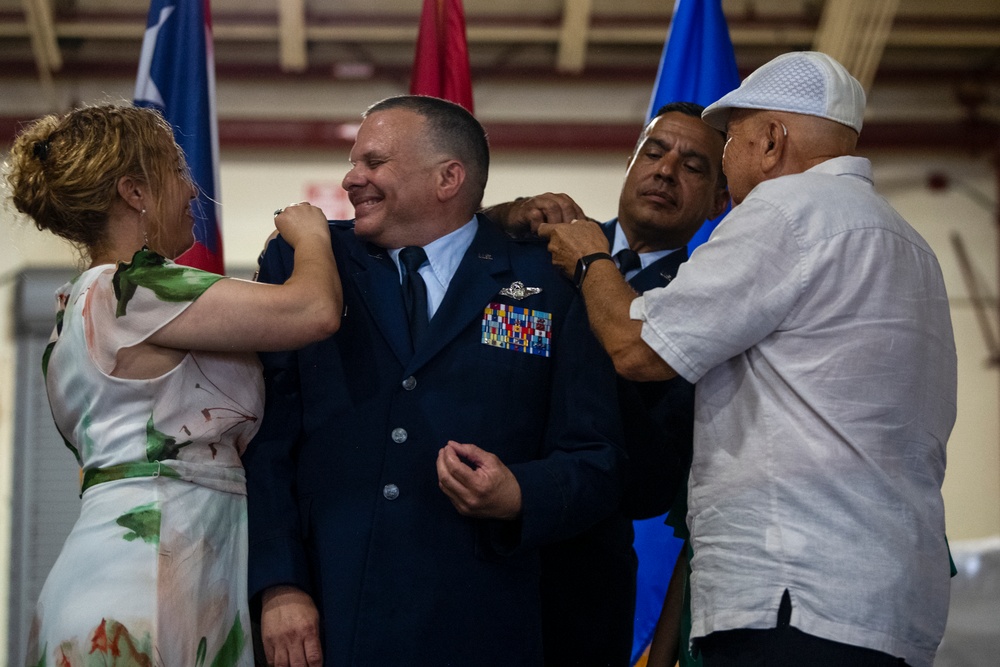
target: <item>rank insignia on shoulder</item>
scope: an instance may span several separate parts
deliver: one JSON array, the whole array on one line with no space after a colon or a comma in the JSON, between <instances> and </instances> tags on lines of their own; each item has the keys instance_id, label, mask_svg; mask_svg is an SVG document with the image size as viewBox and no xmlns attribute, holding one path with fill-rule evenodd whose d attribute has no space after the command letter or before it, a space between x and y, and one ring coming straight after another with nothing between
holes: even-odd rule
<instances>
[{"instance_id":1,"label":"rank insignia on shoulder","mask_svg":"<svg viewBox=\"0 0 1000 667\"><path fill-rule=\"evenodd\" d=\"M511 305L493 302L485 307L482 325L482 343L494 347L546 357L551 357L552 313L534 310Z\"/></svg>"},{"instance_id":2,"label":"rank insignia on shoulder","mask_svg":"<svg viewBox=\"0 0 1000 667\"><path fill-rule=\"evenodd\" d=\"M526 287L521 281L515 281L508 287L501 289L499 293L500 295L509 297L518 300L522 300L530 296L536 295L542 291L541 288L533 287Z\"/></svg>"}]
</instances>

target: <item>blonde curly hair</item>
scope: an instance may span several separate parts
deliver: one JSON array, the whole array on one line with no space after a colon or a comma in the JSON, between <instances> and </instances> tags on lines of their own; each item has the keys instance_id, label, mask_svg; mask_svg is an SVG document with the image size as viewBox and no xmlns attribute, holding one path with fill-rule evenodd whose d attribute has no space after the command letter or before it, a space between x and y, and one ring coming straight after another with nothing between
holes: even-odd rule
<instances>
[{"instance_id":1,"label":"blonde curly hair","mask_svg":"<svg viewBox=\"0 0 1000 667\"><path fill-rule=\"evenodd\" d=\"M180 170L184 181L190 184L190 177L180 148L174 139L171 127L157 111L124 104L106 104L78 108L61 115L48 115L34 121L19 133L10 152L6 176L15 208L31 217L39 230L48 230L72 243L82 252L92 257L109 242L107 221L111 210L118 198L118 182L123 177L130 177L147 185L154 203L148 214L148 232L152 247L165 218L164 191L172 182L169 177Z\"/></svg>"}]
</instances>

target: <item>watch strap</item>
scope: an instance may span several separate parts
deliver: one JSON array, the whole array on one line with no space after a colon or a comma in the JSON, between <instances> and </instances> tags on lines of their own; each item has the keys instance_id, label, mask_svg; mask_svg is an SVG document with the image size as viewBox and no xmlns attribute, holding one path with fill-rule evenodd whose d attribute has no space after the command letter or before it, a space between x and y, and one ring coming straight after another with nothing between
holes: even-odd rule
<instances>
[{"instance_id":1,"label":"watch strap","mask_svg":"<svg viewBox=\"0 0 1000 667\"><path fill-rule=\"evenodd\" d=\"M578 290L582 288L582 284L588 271L589 265L596 261L604 259L614 262L613 256L606 252L597 252L581 257L577 262L573 282Z\"/></svg>"}]
</instances>

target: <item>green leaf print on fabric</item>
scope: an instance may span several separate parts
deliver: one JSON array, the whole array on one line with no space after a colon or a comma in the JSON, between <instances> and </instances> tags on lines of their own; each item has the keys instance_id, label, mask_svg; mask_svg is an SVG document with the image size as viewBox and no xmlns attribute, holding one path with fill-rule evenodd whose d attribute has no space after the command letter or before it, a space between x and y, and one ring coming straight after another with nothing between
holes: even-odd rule
<instances>
[{"instance_id":1,"label":"green leaf print on fabric","mask_svg":"<svg viewBox=\"0 0 1000 667\"><path fill-rule=\"evenodd\" d=\"M55 339L62 333L65 313L67 307L70 294L72 288L80 278L82 273L72 278L67 285L70 289L61 288L60 292L56 294L57 302L55 332Z\"/></svg>"},{"instance_id":2,"label":"green leaf print on fabric","mask_svg":"<svg viewBox=\"0 0 1000 667\"><path fill-rule=\"evenodd\" d=\"M83 460L79 451L60 430L58 424L56 426L62 440L64 444L71 452L74 456L78 464L82 469L83 465Z\"/></svg>"},{"instance_id":3,"label":"green leaf print on fabric","mask_svg":"<svg viewBox=\"0 0 1000 667\"><path fill-rule=\"evenodd\" d=\"M65 313L68 297L68 293L61 293L57 295L58 303L56 318L55 339L48 343L43 353L42 364L43 377L46 381L50 359L54 349L58 337L62 331ZM78 463L82 468L83 462L80 452L60 431L60 435L66 447L72 452ZM81 276L76 276L70 281L70 285L74 284Z\"/></svg>"},{"instance_id":4,"label":"green leaf print on fabric","mask_svg":"<svg viewBox=\"0 0 1000 667\"><path fill-rule=\"evenodd\" d=\"M224 276L174 264L167 264L164 258L143 248L135 254L131 264L120 264L113 278L113 286L118 303L115 317L126 316L127 305L134 295L138 287L149 289L162 301L171 302L193 301L209 287Z\"/></svg>"},{"instance_id":5,"label":"green leaf print on fabric","mask_svg":"<svg viewBox=\"0 0 1000 667\"><path fill-rule=\"evenodd\" d=\"M203 636L200 640L197 651L195 667L203 667L207 656L207 638Z\"/></svg>"},{"instance_id":6,"label":"green leaf print on fabric","mask_svg":"<svg viewBox=\"0 0 1000 667\"><path fill-rule=\"evenodd\" d=\"M90 429L94 420L88 410L81 418L82 429L81 433L82 445L82 451L81 453L83 458L88 458L92 455L94 448L94 441L90 434Z\"/></svg>"},{"instance_id":7,"label":"green leaf print on fabric","mask_svg":"<svg viewBox=\"0 0 1000 667\"><path fill-rule=\"evenodd\" d=\"M51 341L53 342L48 343L43 353L42 364L43 378L47 380L47 374L50 358L54 349L56 341Z\"/></svg>"},{"instance_id":8,"label":"green leaf print on fabric","mask_svg":"<svg viewBox=\"0 0 1000 667\"><path fill-rule=\"evenodd\" d=\"M83 467L83 461L81 456L77 448L73 446L67 438L60 433L60 435L62 438L64 445L69 449L76 459L79 466Z\"/></svg>"},{"instance_id":9,"label":"green leaf print on fabric","mask_svg":"<svg viewBox=\"0 0 1000 667\"><path fill-rule=\"evenodd\" d=\"M62 332L65 315L65 305L56 311L56 316L55 331L57 338Z\"/></svg>"},{"instance_id":10,"label":"green leaf print on fabric","mask_svg":"<svg viewBox=\"0 0 1000 667\"><path fill-rule=\"evenodd\" d=\"M60 291L57 295L57 308L55 318L55 329L53 338L47 345L43 354L42 363L43 377L47 378L47 373L49 362L54 346L62 332L63 328L65 314L69 296L68 290L64 292ZM76 283L81 276L77 275L68 283L71 286Z\"/></svg>"},{"instance_id":11,"label":"green leaf print on fabric","mask_svg":"<svg viewBox=\"0 0 1000 667\"><path fill-rule=\"evenodd\" d=\"M47 653L47 645L43 647L38 662L33 665L28 665L28 667L47 667L47 663L46 659Z\"/></svg>"},{"instance_id":12,"label":"green leaf print on fabric","mask_svg":"<svg viewBox=\"0 0 1000 667\"><path fill-rule=\"evenodd\" d=\"M157 503L153 502L135 507L118 517L115 523L131 531L123 535L123 539L130 542L140 538L148 544L158 544L160 531L161 513Z\"/></svg>"},{"instance_id":13,"label":"green leaf print on fabric","mask_svg":"<svg viewBox=\"0 0 1000 667\"><path fill-rule=\"evenodd\" d=\"M184 447L194 442L190 440L181 443L177 443L176 439L156 430L154 426L152 414L146 424L146 449L148 461L161 461L169 459L176 459L179 451Z\"/></svg>"},{"instance_id":14,"label":"green leaf print on fabric","mask_svg":"<svg viewBox=\"0 0 1000 667\"><path fill-rule=\"evenodd\" d=\"M233 667L237 665L243 652L246 639L238 612L232 627L225 641L211 664L211 667Z\"/></svg>"},{"instance_id":15,"label":"green leaf print on fabric","mask_svg":"<svg viewBox=\"0 0 1000 667\"><path fill-rule=\"evenodd\" d=\"M81 468L84 466L84 459L90 457L93 451L94 445L94 441L90 434L89 430L92 423L92 418L89 412L84 414L81 420L83 427L81 434L82 444L81 450L79 450L60 432L64 444L73 454Z\"/></svg>"}]
</instances>

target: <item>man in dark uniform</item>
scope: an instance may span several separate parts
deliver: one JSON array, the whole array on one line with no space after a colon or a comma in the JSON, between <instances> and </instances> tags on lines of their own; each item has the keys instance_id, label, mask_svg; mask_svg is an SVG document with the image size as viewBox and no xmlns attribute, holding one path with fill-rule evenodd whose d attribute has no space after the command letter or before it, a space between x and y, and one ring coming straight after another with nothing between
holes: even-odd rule
<instances>
[{"instance_id":1,"label":"man in dark uniform","mask_svg":"<svg viewBox=\"0 0 1000 667\"><path fill-rule=\"evenodd\" d=\"M435 98L408 96L386 99L367 110L351 154L352 168L342 182L356 209L355 223L333 223L332 242L344 288L345 312L337 335L293 353L264 355L267 401L263 426L246 454L250 523L250 595L262 605L261 629L269 664L350 665L542 665L539 545L575 535L615 510L621 493L620 423L614 401L613 369L591 333L574 287L549 264L544 243L514 241L477 215L488 171L488 148L482 127L461 107ZM292 250L280 240L271 243L262 260L260 279L278 283L290 276Z\"/></svg>"},{"instance_id":2,"label":"man in dark uniform","mask_svg":"<svg viewBox=\"0 0 1000 667\"><path fill-rule=\"evenodd\" d=\"M542 582L546 663L550 665L629 665L633 636L637 562L632 546L632 520L650 518L666 512L686 482L693 434L694 386L681 378L660 382L633 382L619 377L618 389L629 460L626 490L620 510L580 536L544 548ZM636 293L667 285L687 258L686 245L706 220L721 215L729 199L721 166L724 136L700 120L701 106L689 103L673 103L662 107L641 134L629 162L619 201L618 217L601 226L608 240L609 253ZM535 230L542 222L557 223L586 218L579 206L567 195L550 193L492 207L485 212L513 231ZM576 276L581 283L586 277L587 264L602 257L585 258Z\"/></svg>"}]
</instances>

